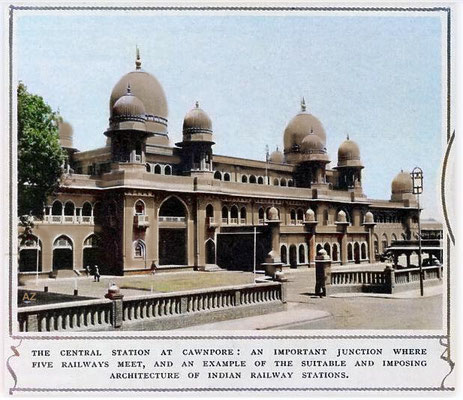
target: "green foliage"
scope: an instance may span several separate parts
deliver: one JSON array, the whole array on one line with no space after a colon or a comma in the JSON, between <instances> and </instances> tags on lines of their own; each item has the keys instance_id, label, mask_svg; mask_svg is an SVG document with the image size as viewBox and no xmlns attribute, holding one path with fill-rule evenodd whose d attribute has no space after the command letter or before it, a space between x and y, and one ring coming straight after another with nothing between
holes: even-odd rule
<instances>
[{"instance_id":1,"label":"green foliage","mask_svg":"<svg viewBox=\"0 0 463 400\"><path fill-rule=\"evenodd\" d=\"M54 192L59 184L59 179L62 173L62 166L67 157L66 152L60 147L58 131L57 116L40 96L29 93L25 84L20 83L17 90L18 104L18 215L26 214L41 215L48 196Z\"/></svg>"}]
</instances>

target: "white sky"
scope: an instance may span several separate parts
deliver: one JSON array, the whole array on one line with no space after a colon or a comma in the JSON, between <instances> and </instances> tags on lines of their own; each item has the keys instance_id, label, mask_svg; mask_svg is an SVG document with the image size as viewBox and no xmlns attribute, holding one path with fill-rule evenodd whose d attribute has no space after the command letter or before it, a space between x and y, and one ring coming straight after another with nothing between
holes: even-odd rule
<instances>
[{"instance_id":1,"label":"white sky","mask_svg":"<svg viewBox=\"0 0 463 400\"><path fill-rule=\"evenodd\" d=\"M423 216L440 219L439 188L443 137L442 118L445 103L442 99L442 33L441 20L438 14L399 16L392 13L387 16L275 16L219 16L212 14L206 16L177 14L165 15L146 12L142 14L92 15L73 16L64 14L34 16L25 12L16 21L16 65L18 79L24 81L30 91L41 95L55 110L59 107L62 115L74 127L74 144L80 151L104 146L109 114L108 105L112 88L122 75L134 69L135 45L139 45L144 69L156 76L165 90L169 107L169 134L172 144L180 140L183 117L197 100L212 119L216 143L214 153L264 160L266 143L273 150L276 146L283 147L283 132L287 123L300 109L300 98L305 96L309 111L322 121L327 134L327 149L334 164L337 160L337 149L348 133L359 144L364 165L363 179L364 191L369 197L389 199L391 179L402 169L410 171L417 165L424 170L425 188L422 203L425 209Z\"/></svg>"}]
</instances>

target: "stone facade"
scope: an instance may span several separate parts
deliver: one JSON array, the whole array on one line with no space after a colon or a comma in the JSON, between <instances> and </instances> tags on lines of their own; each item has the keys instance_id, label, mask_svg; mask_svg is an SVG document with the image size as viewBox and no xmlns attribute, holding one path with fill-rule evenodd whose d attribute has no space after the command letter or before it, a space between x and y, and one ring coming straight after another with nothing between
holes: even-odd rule
<instances>
[{"instance_id":1,"label":"stone facade","mask_svg":"<svg viewBox=\"0 0 463 400\"><path fill-rule=\"evenodd\" d=\"M121 274L149 269L152 265L201 269L216 265L229 269L252 270L255 255L257 266L264 262L275 243L267 223L269 210L274 207L278 212L279 261L292 267L313 266L317 249L324 248L335 264L374 262L392 240L411 237L417 230L418 209L412 193L411 178L403 171L393 180L391 200L369 200L362 188L360 151L357 144L348 138L339 148L337 166L332 169L327 168L329 160L326 150L326 134L320 121L307 112L304 101L299 112L289 123L284 133L284 153L277 150L262 161L213 154L214 137L211 120L198 104L185 117L183 141L173 146L167 145L167 130L158 128L167 124L167 105L156 109L156 102L167 103L161 87L152 75L140 69L141 61L137 59L136 70L129 73L131 77L125 92L121 88L127 78L122 77L111 95L112 106L106 146L95 150L80 152L72 147L72 131L63 122L62 144L69 152L69 164L58 191L44 207L44 217L35 219L31 234L23 235L25 229L20 225L19 254L19 271L26 274L82 270L88 265L98 264L102 273ZM144 79L147 87L155 88L156 94L144 89ZM373 214L372 221L366 221L367 212ZM315 216L313 221L308 221L308 214Z\"/></svg>"}]
</instances>

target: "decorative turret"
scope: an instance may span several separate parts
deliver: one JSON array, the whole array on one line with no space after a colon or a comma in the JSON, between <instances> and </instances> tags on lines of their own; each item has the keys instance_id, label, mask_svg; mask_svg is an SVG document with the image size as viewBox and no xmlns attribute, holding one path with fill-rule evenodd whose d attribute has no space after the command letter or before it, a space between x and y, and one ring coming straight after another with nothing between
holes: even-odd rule
<instances>
[{"instance_id":1,"label":"decorative turret","mask_svg":"<svg viewBox=\"0 0 463 400\"><path fill-rule=\"evenodd\" d=\"M364 168L361 162L360 155L360 149L355 141L350 140L349 135L347 135L347 139L341 144L338 150L338 161L336 169L339 171L338 180L338 188L342 190L355 189L356 187L360 194L362 193L361 186L361 170Z\"/></svg>"},{"instance_id":2,"label":"decorative turret","mask_svg":"<svg viewBox=\"0 0 463 400\"><path fill-rule=\"evenodd\" d=\"M213 134L212 123L210 118L205 111L200 108L198 100L195 102L195 107L186 114L183 124L183 140L176 145L182 148L183 169L186 174L193 175L197 175L212 174L212 156Z\"/></svg>"},{"instance_id":3,"label":"decorative turret","mask_svg":"<svg viewBox=\"0 0 463 400\"><path fill-rule=\"evenodd\" d=\"M132 93L130 83L128 83L125 94L115 101L111 111L109 127L105 134L111 141L112 157L113 161L119 162L144 163L145 158L146 138L151 134L147 131L146 122L146 114L144 104Z\"/></svg>"},{"instance_id":4,"label":"decorative turret","mask_svg":"<svg viewBox=\"0 0 463 400\"><path fill-rule=\"evenodd\" d=\"M410 173L406 171L401 170L401 171L393 180L391 186L391 200L394 201L413 200L416 198L413 194L413 182Z\"/></svg>"}]
</instances>

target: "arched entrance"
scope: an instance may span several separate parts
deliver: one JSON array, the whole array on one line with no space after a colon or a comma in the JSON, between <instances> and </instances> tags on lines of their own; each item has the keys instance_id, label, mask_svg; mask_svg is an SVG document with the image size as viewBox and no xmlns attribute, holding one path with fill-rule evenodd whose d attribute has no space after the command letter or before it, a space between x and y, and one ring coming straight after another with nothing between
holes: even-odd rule
<instances>
[{"instance_id":1,"label":"arched entrance","mask_svg":"<svg viewBox=\"0 0 463 400\"><path fill-rule=\"evenodd\" d=\"M42 270L42 266L41 241L35 236L31 235L26 238L24 238L20 241L19 252L19 257L18 264L19 272L39 272Z\"/></svg>"},{"instance_id":2,"label":"arched entrance","mask_svg":"<svg viewBox=\"0 0 463 400\"><path fill-rule=\"evenodd\" d=\"M83 246L83 266L84 268L88 266L91 268L96 265L98 265L101 271L102 264L101 263L101 259L100 240L98 236L93 234L85 239Z\"/></svg>"},{"instance_id":3,"label":"arched entrance","mask_svg":"<svg viewBox=\"0 0 463 400\"><path fill-rule=\"evenodd\" d=\"M289 254L290 264L291 268L297 268L297 249L295 245L291 245L289 249Z\"/></svg>"},{"instance_id":4,"label":"arched entrance","mask_svg":"<svg viewBox=\"0 0 463 400\"><path fill-rule=\"evenodd\" d=\"M55 240L53 244L53 271L64 270L73 270L73 249L72 242L70 238L64 235L62 235Z\"/></svg>"},{"instance_id":5,"label":"arched entrance","mask_svg":"<svg viewBox=\"0 0 463 400\"><path fill-rule=\"evenodd\" d=\"M159 255L159 265L187 265L187 245L186 241L187 213L185 206L177 197L172 196L162 203L159 212L159 241L158 245Z\"/></svg>"},{"instance_id":6,"label":"arched entrance","mask_svg":"<svg viewBox=\"0 0 463 400\"><path fill-rule=\"evenodd\" d=\"M215 245L215 244L213 240L208 240L206 243L205 250L206 248L206 264L216 264Z\"/></svg>"},{"instance_id":7,"label":"arched entrance","mask_svg":"<svg viewBox=\"0 0 463 400\"><path fill-rule=\"evenodd\" d=\"M285 266L287 263L287 247L284 245L282 245L280 251L281 257L281 261Z\"/></svg>"}]
</instances>

